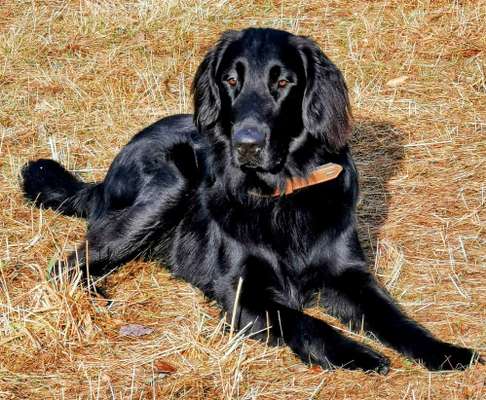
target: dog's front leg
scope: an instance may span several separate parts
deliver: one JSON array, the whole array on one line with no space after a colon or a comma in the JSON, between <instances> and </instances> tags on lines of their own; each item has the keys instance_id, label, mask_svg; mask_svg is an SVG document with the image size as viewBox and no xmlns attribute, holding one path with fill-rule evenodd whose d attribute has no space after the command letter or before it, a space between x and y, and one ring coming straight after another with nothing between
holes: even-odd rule
<instances>
[{"instance_id":1,"label":"dog's front leg","mask_svg":"<svg viewBox=\"0 0 486 400\"><path fill-rule=\"evenodd\" d=\"M341 367L351 369L360 369L387 374L389 363L385 357L366 346L352 340L343 335L325 322L274 300L274 291L261 266L256 267L252 270L250 265L242 269L238 268L242 273L218 283L218 291L217 298L227 315L227 319L235 330L240 330L246 328L251 337L275 344L282 341L291 348L298 357L306 363L317 364L325 368Z\"/></svg>"},{"instance_id":2,"label":"dog's front leg","mask_svg":"<svg viewBox=\"0 0 486 400\"><path fill-rule=\"evenodd\" d=\"M396 350L424 364L428 369L437 370L464 369L480 357L472 350L447 343L437 339L430 332L407 316L398 306L387 292L375 279L371 274L358 265L356 268L351 267L341 268L341 272L332 278L329 278L323 291L322 302L331 313L339 317L346 323L350 322L354 328L362 327Z\"/></svg>"}]
</instances>

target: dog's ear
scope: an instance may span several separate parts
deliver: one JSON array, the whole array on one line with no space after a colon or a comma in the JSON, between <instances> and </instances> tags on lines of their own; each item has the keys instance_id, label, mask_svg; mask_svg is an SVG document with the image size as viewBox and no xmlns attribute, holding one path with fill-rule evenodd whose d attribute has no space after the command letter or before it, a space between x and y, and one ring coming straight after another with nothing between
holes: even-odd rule
<instances>
[{"instance_id":1,"label":"dog's ear","mask_svg":"<svg viewBox=\"0 0 486 400\"><path fill-rule=\"evenodd\" d=\"M297 47L302 58L306 75L306 85L302 107L304 128L314 136L323 139L329 151L337 152L345 146L350 135L352 118L348 95L347 87L341 72L327 57L320 49L316 43L308 38L300 36L296 38Z\"/></svg>"},{"instance_id":2,"label":"dog's ear","mask_svg":"<svg viewBox=\"0 0 486 400\"><path fill-rule=\"evenodd\" d=\"M221 107L220 95L218 85L216 78L219 66L223 55L229 44L238 38L241 32L236 31L225 31L222 35L217 44L207 52L202 62L197 69L191 90L194 101L194 123L200 131L210 128L218 120Z\"/></svg>"}]
</instances>

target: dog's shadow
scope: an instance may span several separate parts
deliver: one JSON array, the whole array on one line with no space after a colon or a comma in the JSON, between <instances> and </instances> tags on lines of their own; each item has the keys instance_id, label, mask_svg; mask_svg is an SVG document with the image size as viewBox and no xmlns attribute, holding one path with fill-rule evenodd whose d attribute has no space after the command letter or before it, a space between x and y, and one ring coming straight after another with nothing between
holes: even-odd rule
<instances>
[{"instance_id":1,"label":"dog's shadow","mask_svg":"<svg viewBox=\"0 0 486 400\"><path fill-rule=\"evenodd\" d=\"M390 201L390 195L388 189L388 183L391 178L396 175L404 157L404 133L389 123L380 121L356 120L351 143L352 153L358 169L360 185L360 201L358 207L358 226L359 236L369 264L374 263L378 236L381 228L387 220Z\"/></svg>"}]
</instances>

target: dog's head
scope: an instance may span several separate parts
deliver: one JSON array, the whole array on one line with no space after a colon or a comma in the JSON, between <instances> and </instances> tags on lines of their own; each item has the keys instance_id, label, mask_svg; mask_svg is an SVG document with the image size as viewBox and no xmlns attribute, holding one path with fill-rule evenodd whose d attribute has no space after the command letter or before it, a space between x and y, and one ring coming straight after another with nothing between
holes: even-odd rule
<instances>
[{"instance_id":1,"label":"dog's head","mask_svg":"<svg viewBox=\"0 0 486 400\"><path fill-rule=\"evenodd\" d=\"M350 113L347 90L342 74L311 39L272 29L257 29L251 28L241 31L229 31L224 33L216 46L209 50L197 71L193 86L195 111L194 119L199 131L216 131L220 138L227 143L233 165L247 171L275 174L282 170L293 148L297 147L301 138L310 135L329 152L338 152L345 145L350 129Z\"/></svg>"}]
</instances>

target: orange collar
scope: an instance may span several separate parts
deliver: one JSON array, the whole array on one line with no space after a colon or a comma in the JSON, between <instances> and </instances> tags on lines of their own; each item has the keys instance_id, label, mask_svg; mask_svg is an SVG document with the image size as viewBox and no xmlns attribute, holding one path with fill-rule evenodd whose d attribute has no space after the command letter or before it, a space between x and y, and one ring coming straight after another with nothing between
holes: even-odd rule
<instances>
[{"instance_id":1,"label":"orange collar","mask_svg":"<svg viewBox=\"0 0 486 400\"><path fill-rule=\"evenodd\" d=\"M278 187L270 197L279 197L285 195L289 195L298 190L311 186L329 181L337 178L343 169L341 165L331 162L320 166L313 170L307 178L296 177L287 179L285 191L281 192ZM266 196L264 195L251 192L252 194L260 196Z\"/></svg>"}]
</instances>

